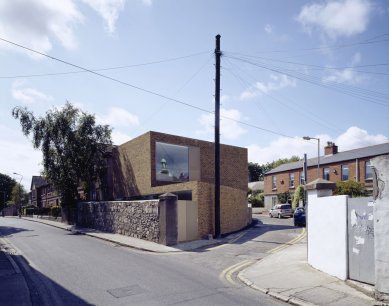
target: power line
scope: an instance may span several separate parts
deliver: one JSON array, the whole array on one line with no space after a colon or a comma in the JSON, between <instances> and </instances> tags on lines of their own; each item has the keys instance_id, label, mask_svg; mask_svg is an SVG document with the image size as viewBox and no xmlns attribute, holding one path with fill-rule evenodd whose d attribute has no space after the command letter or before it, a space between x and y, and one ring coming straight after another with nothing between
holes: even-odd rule
<instances>
[{"instance_id":1,"label":"power line","mask_svg":"<svg viewBox=\"0 0 389 306\"><path fill-rule=\"evenodd\" d=\"M102 74L83 67L52 56L46 54L27 47L5 39L0 37L0 40L18 47L32 52L43 56L62 63L76 68L104 78L118 83L153 95L188 107L194 109L207 113L214 114L214 112L205 109L167 96L158 93L120 80ZM263 131L277 135L289 138L295 139L295 137L289 136L285 134L274 131L241 121L237 120L224 116L219 116L222 118L228 120L257 129Z\"/></svg>"},{"instance_id":2,"label":"power line","mask_svg":"<svg viewBox=\"0 0 389 306\"><path fill-rule=\"evenodd\" d=\"M119 66L103 68L91 69L90 70L95 72L100 71L116 70L121 69L131 68L151 65L158 64L175 61L184 59L201 55L208 53L212 53L209 51L202 51L204 52L200 52L184 56L183 56L155 61L148 62L136 64ZM90 72L89 71L83 70L76 70L78 71L58 72L51 73L35 74L22 75L10 76L0 76L0 79L25 78L36 77L54 76L61 75L75 74L82 73Z\"/></svg>"},{"instance_id":3,"label":"power line","mask_svg":"<svg viewBox=\"0 0 389 306\"><path fill-rule=\"evenodd\" d=\"M360 99L369 102L388 107L389 105L386 103L374 100L374 98L367 97L357 93L349 91L353 89L339 88L339 84L335 83L337 85L330 86L309 78L309 76L299 73L301 74L294 75L286 70L283 71L278 68L273 68L265 65L261 63L261 64L250 61L246 59L232 56L227 56L227 57L247 63L267 70L286 75L293 78L297 79L325 88L334 90Z\"/></svg>"}]
</instances>

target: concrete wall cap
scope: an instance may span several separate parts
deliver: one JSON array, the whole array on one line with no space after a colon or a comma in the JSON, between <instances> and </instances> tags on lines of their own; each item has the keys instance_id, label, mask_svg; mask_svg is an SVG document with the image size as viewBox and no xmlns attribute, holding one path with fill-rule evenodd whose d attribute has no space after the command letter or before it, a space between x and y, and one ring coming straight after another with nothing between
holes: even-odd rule
<instances>
[{"instance_id":1,"label":"concrete wall cap","mask_svg":"<svg viewBox=\"0 0 389 306\"><path fill-rule=\"evenodd\" d=\"M335 190L337 184L330 181L323 179L319 178L305 185L305 189L308 190Z\"/></svg>"},{"instance_id":2,"label":"concrete wall cap","mask_svg":"<svg viewBox=\"0 0 389 306\"><path fill-rule=\"evenodd\" d=\"M160 200L171 199L175 198L176 199L178 198L177 195L176 195L172 193L166 193L159 196L159 198Z\"/></svg>"}]
</instances>

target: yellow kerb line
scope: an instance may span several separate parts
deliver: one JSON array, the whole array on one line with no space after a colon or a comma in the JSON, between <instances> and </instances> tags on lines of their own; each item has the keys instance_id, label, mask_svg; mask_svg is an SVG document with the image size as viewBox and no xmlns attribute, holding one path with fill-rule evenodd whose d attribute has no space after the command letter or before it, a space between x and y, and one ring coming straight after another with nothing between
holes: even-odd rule
<instances>
[{"instance_id":1,"label":"yellow kerb line","mask_svg":"<svg viewBox=\"0 0 389 306\"><path fill-rule=\"evenodd\" d=\"M267 253L275 253L282 250L296 243L302 239L305 235L306 230L304 227L303 230L300 235L296 237L288 242L282 245L268 251Z\"/></svg>"}]
</instances>

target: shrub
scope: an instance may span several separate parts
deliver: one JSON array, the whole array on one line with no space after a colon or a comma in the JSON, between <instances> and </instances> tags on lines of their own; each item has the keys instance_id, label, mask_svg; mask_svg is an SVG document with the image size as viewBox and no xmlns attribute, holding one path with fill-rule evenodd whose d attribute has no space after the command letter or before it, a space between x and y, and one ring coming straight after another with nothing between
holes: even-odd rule
<instances>
[{"instance_id":1,"label":"shrub","mask_svg":"<svg viewBox=\"0 0 389 306\"><path fill-rule=\"evenodd\" d=\"M290 192L283 192L285 193L281 193L277 194L278 202L281 203L288 203L288 199L289 201L291 197L289 193Z\"/></svg>"},{"instance_id":2,"label":"shrub","mask_svg":"<svg viewBox=\"0 0 389 306\"><path fill-rule=\"evenodd\" d=\"M56 218L60 215L61 209L61 207L59 206L53 205L55 206L53 206L50 208L51 212L51 216Z\"/></svg>"},{"instance_id":3,"label":"shrub","mask_svg":"<svg viewBox=\"0 0 389 306\"><path fill-rule=\"evenodd\" d=\"M264 194L262 193L257 192L259 191L255 191L250 194L249 194L248 198L248 202L252 204L252 207L264 207Z\"/></svg>"},{"instance_id":4,"label":"shrub","mask_svg":"<svg viewBox=\"0 0 389 306\"><path fill-rule=\"evenodd\" d=\"M296 189L293 196L292 207L294 210L297 206L298 207L300 200L304 200L304 187L301 185L299 185Z\"/></svg>"},{"instance_id":5,"label":"shrub","mask_svg":"<svg viewBox=\"0 0 389 306\"><path fill-rule=\"evenodd\" d=\"M367 191L366 191L364 183L348 180L346 181L340 181L336 182L336 187L334 193L334 195L347 195L351 197L362 197L367 195Z\"/></svg>"}]
</instances>

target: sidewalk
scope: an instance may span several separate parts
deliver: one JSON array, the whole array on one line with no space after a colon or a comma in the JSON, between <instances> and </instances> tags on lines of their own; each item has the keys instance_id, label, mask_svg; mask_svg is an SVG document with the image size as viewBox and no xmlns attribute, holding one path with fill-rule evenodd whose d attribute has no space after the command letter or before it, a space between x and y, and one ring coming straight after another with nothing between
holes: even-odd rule
<instances>
[{"instance_id":1,"label":"sidewalk","mask_svg":"<svg viewBox=\"0 0 389 306\"><path fill-rule=\"evenodd\" d=\"M283 301L296 305L329 305L336 306L351 305L355 306L364 305L386 305L378 302L357 290L348 286L345 282L313 268L307 263L307 253L306 237L300 242L268 256L246 269L240 272L238 276L245 284L253 288Z\"/></svg>"},{"instance_id":2,"label":"sidewalk","mask_svg":"<svg viewBox=\"0 0 389 306\"><path fill-rule=\"evenodd\" d=\"M24 276L15 262L12 255L13 251L1 237L0 240L0 305L16 306L20 306L24 305L28 306L32 305L30 296L30 292L28 287Z\"/></svg>"}]
</instances>

